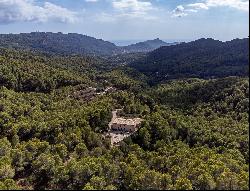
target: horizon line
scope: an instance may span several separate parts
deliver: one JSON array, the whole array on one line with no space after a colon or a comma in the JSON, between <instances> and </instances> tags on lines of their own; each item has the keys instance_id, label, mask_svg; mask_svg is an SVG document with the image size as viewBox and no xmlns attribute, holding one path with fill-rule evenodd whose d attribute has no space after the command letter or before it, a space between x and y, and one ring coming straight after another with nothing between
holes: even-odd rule
<instances>
[{"instance_id":1,"label":"horizon line","mask_svg":"<svg viewBox=\"0 0 250 191\"><path fill-rule=\"evenodd\" d=\"M238 39L244 39L249 38L249 36L245 37L236 37L229 40L220 40L215 38L209 37L199 37L190 39L185 38L175 39L177 38L173 39L163 38L157 37L145 39L105 39L96 37L81 33L74 32L70 32L66 33L67 32L63 32L57 31L59 32L55 32L45 31L47 32L41 31L33 31L29 32L21 32L17 33L13 32L5 33L0 33L0 35L7 35L16 34L14 35L23 34L41 33L64 34L65 35L71 34L74 34L81 35L97 39L97 40L101 40L110 42L115 44L115 40L117 44L118 41L122 42L129 41L134 41L135 43L142 42L146 41L151 40L159 39L168 43L183 42L190 42L195 41L201 39L211 39L223 42L226 42Z\"/></svg>"}]
</instances>

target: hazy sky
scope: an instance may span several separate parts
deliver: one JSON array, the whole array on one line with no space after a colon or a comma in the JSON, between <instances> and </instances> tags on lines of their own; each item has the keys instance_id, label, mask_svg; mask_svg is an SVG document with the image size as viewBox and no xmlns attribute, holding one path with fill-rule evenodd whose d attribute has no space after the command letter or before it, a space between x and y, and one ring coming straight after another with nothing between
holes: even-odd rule
<instances>
[{"instance_id":1,"label":"hazy sky","mask_svg":"<svg viewBox=\"0 0 250 191\"><path fill-rule=\"evenodd\" d=\"M203 37L209 37L221 40L230 40L234 38L240 38L247 37L249 33L249 0L45 0L0 0L0 33L14 33L40 31L56 32L60 31L65 33L72 32L84 34L107 40L115 40L152 39L157 38L173 40L197 39Z\"/></svg>"}]
</instances>

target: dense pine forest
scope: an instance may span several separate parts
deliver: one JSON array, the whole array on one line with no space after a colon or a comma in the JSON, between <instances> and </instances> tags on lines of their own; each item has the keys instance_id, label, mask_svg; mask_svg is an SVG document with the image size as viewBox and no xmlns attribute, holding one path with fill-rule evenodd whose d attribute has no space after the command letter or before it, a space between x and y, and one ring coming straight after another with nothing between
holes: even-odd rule
<instances>
[{"instance_id":1,"label":"dense pine forest","mask_svg":"<svg viewBox=\"0 0 250 191\"><path fill-rule=\"evenodd\" d=\"M130 66L153 78L153 82L181 78L214 78L232 76L249 76L249 39L237 39L227 42L223 42L211 39L207 39L203 38L189 43L184 43L174 46L164 46L148 54L147 56L140 59L135 62L130 63Z\"/></svg>"},{"instance_id":2,"label":"dense pine forest","mask_svg":"<svg viewBox=\"0 0 250 191\"><path fill-rule=\"evenodd\" d=\"M8 47L0 48L0 189L39 189L120 190L249 190L249 182L249 68L248 39L239 39L224 43L210 39L201 39L193 42L162 47L146 54L125 54L93 57L74 53L73 55L52 54L19 48ZM122 108L122 115L141 117L143 121L139 130L116 146L111 146L110 139L102 135L108 130L112 111ZM99 92L108 87L114 87L115 91L104 94L98 94L88 101L74 96L75 92L94 86Z\"/></svg>"}]
</instances>

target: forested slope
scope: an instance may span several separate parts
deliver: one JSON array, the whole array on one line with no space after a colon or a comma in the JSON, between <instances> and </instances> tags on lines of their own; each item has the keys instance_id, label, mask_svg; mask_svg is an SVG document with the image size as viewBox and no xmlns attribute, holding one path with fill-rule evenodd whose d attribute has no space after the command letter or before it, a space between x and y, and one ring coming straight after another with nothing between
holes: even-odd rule
<instances>
[{"instance_id":1,"label":"forested slope","mask_svg":"<svg viewBox=\"0 0 250 191\"><path fill-rule=\"evenodd\" d=\"M237 39L226 42L217 41L212 39L201 39L191 42L178 44L180 45L162 47L148 54L147 57L130 64L130 66L151 77L153 81L159 81L171 79L196 77L201 78L214 78L232 76L249 76L249 39L246 39Z\"/></svg>"},{"instance_id":2,"label":"forested slope","mask_svg":"<svg viewBox=\"0 0 250 191\"><path fill-rule=\"evenodd\" d=\"M17 91L27 91L48 92L54 89L65 86L81 84L82 83L90 83L90 81L87 77L83 76L78 76L71 72L67 70L59 69L46 64L47 60L46 57L37 56L30 53L26 53L22 52L12 51L5 49L0 49L0 85L9 88L13 89Z\"/></svg>"},{"instance_id":3,"label":"forested slope","mask_svg":"<svg viewBox=\"0 0 250 191\"><path fill-rule=\"evenodd\" d=\"M152 51L162 46L166 46L178 44L179 43L167 43L159 39L150 40L127 46L117 46L111 42L80 34L75 33L71 33L65 34L58 32L59 33L45 32L30 32L32 33L9 34L0 34L0 48L10 48L20 50L27 50L35 52L44 52L48 54L57 55L79 55L84 56L88 55L103 56L109 56L127 53L131 53L146 52Z\"/></svg>"},{"instance_id":4,"label":"forested slope","mask_svg":"<svg viewBox=\"0 0 250 191\"><path fill-rule=\"evenodd\" d=\"M31 32L33 33L10 34L0 34L0 47L11 48L15 48L21 50L29 50L37 52L38 51L56 55L70 55L74 54L81 55L88 55L86 54L99 55L114 54L121 51L119 49L115 44L99 39L97 39L84 35L74 33L66 34L61 33L41 32Z\"/></svg>"},{"instance_id":5,"label":"forested slope","mask_svg":"<svg viewBox=\"0 0 250 191\"><path fill-rule=\"evenodd\" d=\"M215 79L175 79L152 87L147 84L149 77L133 69L126 67L108 66L100 60L85 57L73 56L47 56L40 54L1 49L0 56L0 189L78 189L91 190L95 189L126 190L146 189L203 190L249 190L249 138L248 134L249 90L249 82L247 77L231 77ZM123 108L123 114L135 115L144 119L142 126L138 132L121 143L119 147L111 147L109 139L102 136L107 129L111 116L111 111L117 108ZM113 86L117 88L115 92L101 96L97 96L89 102L76 99L70 95L77 90L89 86L99 87Z\"/></svg>"}]
</instances>

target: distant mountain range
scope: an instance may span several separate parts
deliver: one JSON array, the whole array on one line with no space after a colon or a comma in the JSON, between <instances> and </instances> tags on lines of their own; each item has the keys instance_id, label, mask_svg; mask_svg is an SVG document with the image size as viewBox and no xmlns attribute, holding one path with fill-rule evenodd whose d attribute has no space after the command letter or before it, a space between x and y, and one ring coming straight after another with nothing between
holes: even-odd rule
<instances>
[{"instance_id":1,"label":"distant mountain range","mask_svg":"<svg viewBox=\"0 0 250 191\"><path fill-rule=\"evenodd\" d=\"M183 43L173 46L164 46L146 54L145 56L128 65L134 68L157 81L158 80L166 80L180 78L186 78L193 77L204 78L234 76L249 76L249 38L241 39L237 39L227 42L223 42L209 38L207 39L203 38L201 39L187 43Z\"/></svg>"},{"instance_id":2,"label":"distant mountain range","mask_svg":"<svg viewBox=\"0 0 250 191\"><path fill-rule=\"evenodd\" d=\"M157 39L145 41L143 42L141 42L134 44L122 47L124 48L122 49L124 49L126 53L145 52L149 52L154 50L163 46L169 46L178 44L180 44L176 42L174 43L168 43L163 41L158 38Z\"/></svg>"},{"instance_id":3,"label":"distant mountain range","mask_svg":"<svg viewBox=\"0 0 250 191\"><path fill-rule=\"evenodd\" d=\"M144 52L148 52L154 50L163 46L167 46L176 44L178 43L167 43L159 39L151 40L134 44L127 46L117 46L113 43L99 39L80 34L74 33L65 34L61 33L43 32L34 32L30 33L10 34L0 34L0 47L8 48L21 49L44 52L52 54L57 54L70 55L74 54L85 55L114 55L126 53Z\"/></svg>"},{"instance_id":4,"label":"distant mountain range","mask_svg":"<svg viewBox=\"0 0 250 191\"><path fill-rule=\"evenodd\" d=\"M113 43L84 35L73 33L65 34L61 33L41 32L31 32L33 33L9 34L0 34L0 47L21 50L26 50L34 52L41 52L53 55L83 55L100 56L107 63L114 65L126 65L135 69L147 76L155 82L165 80L181 78L207 78L233 76L249 76L249 39L237 39L227 42L223 42L209 38L207 39L203 38L198 40L186 43L168 43L158 39L150 40L126 46L117 46Z\"/></svg>"}]
</instances>

